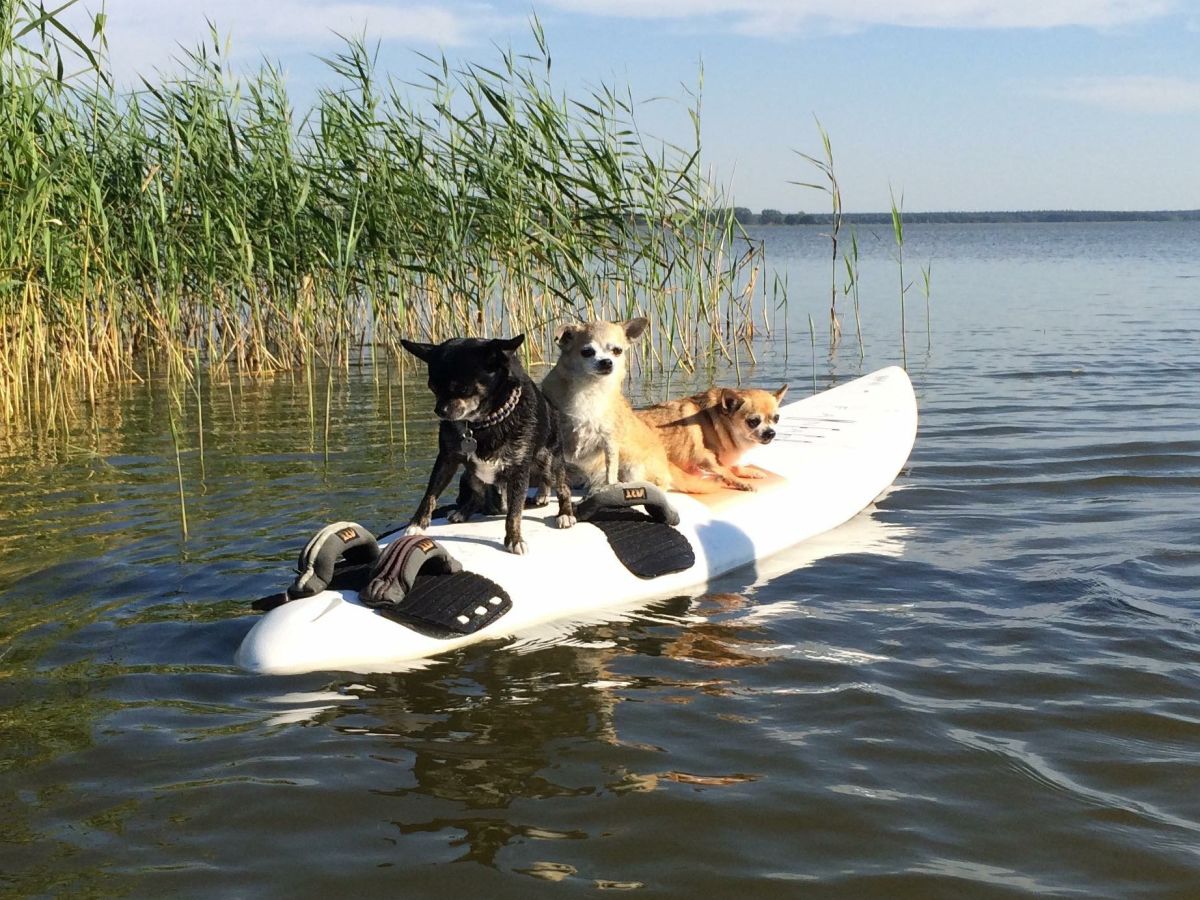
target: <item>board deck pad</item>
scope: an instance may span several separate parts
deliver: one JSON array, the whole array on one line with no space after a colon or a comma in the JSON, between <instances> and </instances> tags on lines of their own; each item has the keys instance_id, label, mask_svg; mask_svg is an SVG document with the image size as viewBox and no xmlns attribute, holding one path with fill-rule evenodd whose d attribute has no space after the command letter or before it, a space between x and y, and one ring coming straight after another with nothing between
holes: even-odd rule
<instances>
[{"instance_id":1,"label":"board deck pad","mask_svg":"<svg viewBox=\"0 0 1200 900\"><path fill-rule=\"evenodd\" d=\"M575 527L595 526L603 532L615 556L630 572L642 579L650 579L689 569L695 564L695 552L687 538L673 527L655 520L639 510L627 509L606 509L595 512L585 523L581 523Z\"/></svg>"},{"instance_id":2,"label":"board deck pad","mask_svg":"<svg viewBox=\"0 0 1200 900\"><path fill-rule=\"evenodd\" d=\"M375 607L381 614L422 634L440 639L471 634L489 625L512 609L512 601L498 584L473 572L460 571L452 574L424 575L418 577L399 604Z\"/></svg>"}]
</instances>

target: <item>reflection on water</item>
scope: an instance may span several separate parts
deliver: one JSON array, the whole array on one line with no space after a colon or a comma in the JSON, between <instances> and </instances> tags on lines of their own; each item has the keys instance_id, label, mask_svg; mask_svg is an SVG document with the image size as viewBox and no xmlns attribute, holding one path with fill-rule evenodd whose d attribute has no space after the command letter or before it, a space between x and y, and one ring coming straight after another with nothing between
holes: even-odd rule
<instances>
[{"instance_id":1,"label":"reflection on water","mask_svg":"<svg viewBox=\"0 0 1200 900\"><path fill-rule=\"evenodd\" d=\"M921 433L908 471L870 513L793 552L716 580L702 597L681 597L469 649L392 675L249 676L232 667L232 653L252 622L245 603L287 577L298 536L341 517L381 529L404 518L423 485L433 448L432 422L399 423L406 394L370 368L333 383L328 446L302 379L204 387L206 453L202 465L189 409L182 462L191 537L181 541L175 464L162 391L128 391L85 410L71 440L31 446L0 434L0 891L9 895L526 896L538 891L629 890L660 896L1018 897L1190 897L1200 876L1200 800L1186 786L1200 779L1200 693L1197 689L1200 447L1199 311L1194 294L1200 227L911 228L912 259L935 259L931 342L910 338L910 366L922 405ZM749 382L826 385L899 358L893 263L864 237L864 363L855 345L812 362L803 302L792 298L790 346L784 344L784 310ZM767 251L796 284L827 284L827 259L814 231L778 229ZM633 392L655 397L663 383L637 380Z\"/></svg>"},{"instance_id":2,"label":"reflection on water","mask_svg":"<svg viewBox=\"0 0 1200 900\"><path fill-rule=\"evenodd\" d=\"M860 553L899 556L908 530L903 526L881 520L872 507L850 521L824 534L748 567L725 574L711 582L710 589L725 588L749 593L782 573L793 571L827 557ZM620 621L646 621L655 614L662 614L667 622L673 616L682 622L704 623L708 621L711 614L726 611L719 608L698 610L691 615L685 598L678 598L684 605L683 611L671 613L661 604L647 604L642 600L628 608L591 611L566 621L546 623L523 630L507 647L515 652L527 652L566 642L580 646L580 627L587 624ZM732 594L727 594L734 610L745 605ZM696 599L699 605L721 595L715 592Z\"/></svg>"}]
</instances>

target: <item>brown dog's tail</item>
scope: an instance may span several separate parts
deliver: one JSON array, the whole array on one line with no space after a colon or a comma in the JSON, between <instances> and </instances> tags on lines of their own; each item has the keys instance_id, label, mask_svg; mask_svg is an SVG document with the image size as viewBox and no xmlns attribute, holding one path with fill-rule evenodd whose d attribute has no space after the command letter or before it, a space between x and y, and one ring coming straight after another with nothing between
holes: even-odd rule
<instances>
[{"instance_id":1,"label":"brown dog's tail","mask_svg":"<svg viewBox=\"0 0 1200 900\"><path fill-rule=\"evenodd\" d=\"M673 463L668 463L671 483L670 489L689 494L702 494L713 493L722 489L722 484L716 479L712 479L693 474L679 467Z\"/></svg>"}]
</instances>

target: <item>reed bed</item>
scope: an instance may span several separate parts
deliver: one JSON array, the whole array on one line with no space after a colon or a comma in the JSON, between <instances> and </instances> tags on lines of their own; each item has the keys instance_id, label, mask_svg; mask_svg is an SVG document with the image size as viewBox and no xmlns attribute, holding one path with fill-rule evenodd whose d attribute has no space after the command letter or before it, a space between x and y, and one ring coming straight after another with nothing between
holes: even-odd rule
<instances>
[{"instance_id":1,"label":"reed bed","mask_svg":"<svg viewBox=\"0 0 1200 900\"><path fill-rule=\"evenodd\" d=\"M68 33L31 0L0 4L0 425L69 426L72 411L106 385L143 379L164 369L189 379L202 369L212 378L293 370L311 373L368 361L404 367L399 338L527 333L530 362L549 355L553 324L573 317L650 315L653 330L643 365L668 367L753 357L754 322L767 324L765 291L755 291L763 248L748 239L699 165L699 91L680 98L695 128L690 145L677 146L643 138L633 97L606 85L572 98L554 88L549 47L535 19L530 53L497 50L487 65L427 56L415 85L383 78L365 40L348 40L327 62L331 82L302 113L293 108L282 73L270 62L248 75L234 75L218 34L184 56L175 72L144 79L139 90L119 91L106 75L102 17L89 41ZM72 76L64 50L76 51L84 70Z\"/></svg>"}]
</instances>

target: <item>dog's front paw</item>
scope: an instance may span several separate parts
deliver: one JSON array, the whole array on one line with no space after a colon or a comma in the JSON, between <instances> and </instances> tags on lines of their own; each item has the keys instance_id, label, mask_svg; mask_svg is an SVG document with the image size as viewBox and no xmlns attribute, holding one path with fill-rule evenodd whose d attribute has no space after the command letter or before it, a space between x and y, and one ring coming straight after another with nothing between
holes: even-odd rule
<instances>
[{"instance_id":1,"label":"dog's front paw","mask_svg":"<svg viewBox=\"0 0 1200 900\"><path fill-rule=\"evenodd\" d=\"M528 548L527 543L522 539L516 538L514 539L506 539L504 545L506 550L517 555L526 555Z\"/></svg>"},{"instance_id":2,"label":"dog's front paw","mask_svg":"<svg viewBox=\"0 0 1200 900\"><path fill-rule=\"evenodd\" d=\"M550 501L549 493L544 491L540 491L531 499L527 500L526 505L527 508L541 508L547 506Z\"/></svg>"},{"instance_id":3,"label":"dog's front paw","mask_svg":"<svg viewBox=\"0 0 1200 900\"><path fill-rule=\"evenodd\" d=\"M759 480L766 477L764 473L755 469L738 467L732 470L739 478Z\"/></svg>"},{"instance_id":4,"label":"dog's front paw","mask_svg":"<svg viewBox=\"0 0 1200 900\"><path fill-rule=\"evenodd\" d=\"M466 521L469 517L465 515L458 509L454 509L446 515L447 522L453 524L458 524Z\"/></svg>"},{"instance_id":5,"label":"dog's front paw","mask_svg":"<svg viewBox=\"0 0 1200 900\"><path fill-rule=\"evenodd\" d=\"M425 528L416 523L412 523L405 529L404 534L407 536L425 535Z\"/></svg>"},{"instance_id":6,"label":"dog's front paw","mask_svg":"<svg viewBox=\"0 0 1200 900\"><path fill-rule=\"evenodd\" d=\"M755 492L757 491L756 487L746 482L732 480L728 482L729 486L737 490L747 492Z\"/></svg>"},{"instance_id":7,"label":"dog's front paw","mask_svg":"<svg viewBox=\"0 0 1200 900\"><path fill-rule=\"evenodd\" d=\"M576 516L572 515L561 514L557 516L556 521L557 528L564 529L574 526L577 522Z\"/></svg>"}]
</instances>

